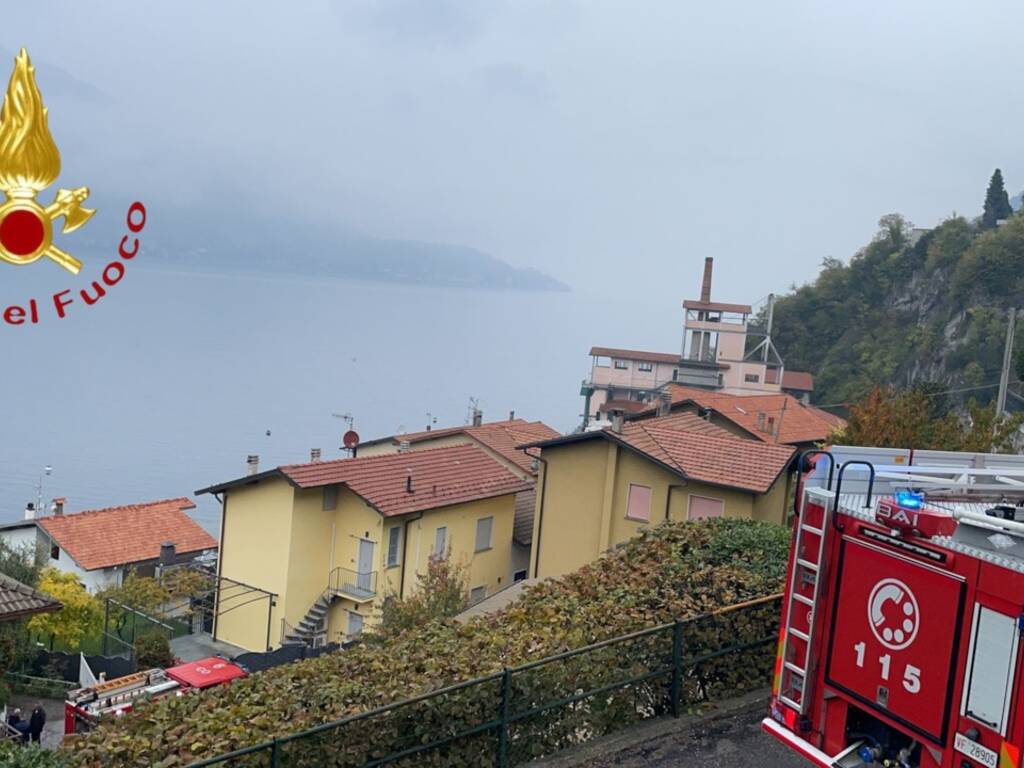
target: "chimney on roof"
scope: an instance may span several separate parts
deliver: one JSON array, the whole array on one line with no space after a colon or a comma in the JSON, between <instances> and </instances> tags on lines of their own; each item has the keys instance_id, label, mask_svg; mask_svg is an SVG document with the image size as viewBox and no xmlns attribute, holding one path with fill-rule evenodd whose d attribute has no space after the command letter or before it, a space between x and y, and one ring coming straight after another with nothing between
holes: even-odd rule
<instances>
[{"instance_id":1,"label":"chimney on roof","mask_svg":"<svg viewBox=\"0 0 1024 768\"><path fill-rule=\"evenodd\" d=\"M166 541L161 544L160 550L159 561L160 565L165 566L174 564L176 559L176 548L174 543L170 541Z\"/></svg>"},{"instance_id":2,"label":"chimney on roof","mask_svg":"<svg viewBox=\"0 0 1024 768\"><path fill-rule=\"evenodd\" d=\"M34 503L30 502L26 506L24 513L24 520L30 520L35 519L36 513Z\"/></svg>"},{"instance_id":3,"label":"chimney on roof","mask_svg":"<svg viewBox=\"0 0 1024 768\"><path fill-rule=\"evenodd\" d=\"M250 454L251 455L247 455L247 463L248 475L252 476L258 473L259 456Z\"/></svg>"},{"instance_id":4,"label":"chimney on roof","mask_svg":"<svg viewBox=\"0 0 1024 768\"><path fill-rule=\"evenodd\" d=\"M758 425L758 429L763 432L766 431L766 414L762 411L757 414Z\"/></svg>"},{"instance_id":5,"label":"chimney on roof","mask_svg":"<svg viewBox=\"0 0 1024 768\"><path fill-rule=\"evenodd\" d=\"M476 427L481 426L482 422L483 415L481 409L477 408L474 408L472 414L472 426Z\"/></svg>"},{"instance_id":6,"label":"chimney on roof","mask_svg":"<svg viewBox=\"0 0 1024 768\"><path fill-rule=\"evenodd\" d=\"M319 462L321 459L321 448L312 448L310 451L310 462Z\"/></svg>"},{"instance_id":7,"label":"chimney on roof","mask_svg":"<svg viewBox=\"0 0 1024 768\"><path fill-rule=\"evenodd\" d=\"M66 498L63 497L53 498L53 515L63 515L66 501Z\"/></svg>"},{"instance_id":8,"label":"chimney on roof","mask_svg":"<svg viewBox=\"0 0 1024 768\"><path fill-rule=\"evenodd\" d=\"M703 277L701 289L701 302L707 303L710 302L713 264L713 257L707 257L705 261Z\"/></svg>"},{"instance_id":9,"label":"chimney on roof","mask_svg":"<svg viewBox=\"0 0 1024 768\"><path fill-rule=\"evenodd\" d=\"M611 412L611 428L614 433L621 434L623 426L623 412L616 410Z\"/></svg>"},{"instance_id":10,"label":"chimney on roof","mask_svg":"<svg viewBox=\"0 0 1024 768\"><path fill-rule=\"evenodd\" d=\"M665 416L669 414L671 410L671 393L667 390L663 390L658 394L657 416Z\"/></svg>"},{"instance_id":11,"label":"chimney on roof","mask_svg":"<svg viewBox=\"0 0 1024 768\"><path fill-rule=\"evenodd\" d=\"M406 492L411 494L415 492L413 488L412 473L412 469L408 469L407 471Z\"/></svg>"},{"instance_id":12,"label":"chimney on roof","mask_svg":"<svg viewBox=\"0 0 1024 768\"><path fill-rule=\"evenodd\" d=\"M509 421L514 421L515 419L515 411L514 409L509 411Z\"/></svg>"}]
</instances>

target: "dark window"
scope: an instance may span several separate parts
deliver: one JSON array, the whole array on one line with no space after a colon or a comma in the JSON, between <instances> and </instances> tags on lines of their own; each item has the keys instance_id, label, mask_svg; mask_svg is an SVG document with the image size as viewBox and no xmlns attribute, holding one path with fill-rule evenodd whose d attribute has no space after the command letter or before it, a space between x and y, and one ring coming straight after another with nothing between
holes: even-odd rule
<instances>
[{"instance_id":1,"label":"dark window","mask_svg":"<svg viewBox=\"0 0 1024 768\"><path fill-rule=\"evenodd\" d=\"M388 529L387 556L387 567L393 567L399 564L400 545L401 529L400 525Z\"/></svg>"},{"instance_id":2,"label":"dark window","mask_svg":"<svg viewBox=\"0 0 1024 768\"><path fill-rule=\"evenodd\" d=\"M614 368L621 370L627 370L629 366L626 361L618 360L614 360Z\"/></svg>"},{"instance_id":3,"label":"dark window","mask_svg":"<svg viewBox=\"0 0 1024 768\"><path fill-rule=\"evenodd\" d=\"M752 383L758 383L760 379L758 374L751 374L747 373L749 374L745 374L745 382Z\"/></svg>"},{"instance_id":4,"label":"dark window","mask_svg":"<svg viewBox=\"0 0 1024 768\"><path fill-rule=\"evenodd\" d=\"M55 544L51 546L50 554L50 558L54 560L59 560L59 554L60 550L58 545Z\"/></svg>"},{"instance_id":5,"label":"dark window","mask_svg":"<svg viewBox=\"0 0 1024 768\"><path fill-rule=\"evenodd\" d=\"M515 572L513 578L514 582L525 580L527 577L527 570L523 569Z\"/></svg>"},{"instance_id":6,"label":"dark window","mask_svg":"<svg viewBox=\"0 0 1024 768\"><path fill-rule=\"evenodd\" d=\"M322 507L323 510L332 510L336 509L337 504L338 486L336 485L329 485L324 487Z\"/></svg>"},{"instance_id":7,"label":"dark window","mask_svg":"<svg viewBox=\"0 0 1024 768\"><path fill-rule=\"evenodd\" d=\"M653 364L649 362L639 362L638 367L639 371L644 372L649 372L653 371Z\"/></svg>"}]
</instances>

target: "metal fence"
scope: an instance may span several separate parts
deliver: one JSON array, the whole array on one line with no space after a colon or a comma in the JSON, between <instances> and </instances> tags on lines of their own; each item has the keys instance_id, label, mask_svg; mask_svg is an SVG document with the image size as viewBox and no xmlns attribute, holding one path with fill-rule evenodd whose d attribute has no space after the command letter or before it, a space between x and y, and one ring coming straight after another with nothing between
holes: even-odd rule
<instances>
[{"instance_id":1,"label":"metal fence","mask_svg":"<svg viewBox=\"0 0 1024 768\"><path fill-rule=\"evenodd\" d=\"M701 704L768 685L773 664L781 596L775 595L710 613L610 639L454 685L192 764L192 768L207 766L375 768L379 766L516 766L656 716L678 715Z\"/></svg>"}]
</instances>

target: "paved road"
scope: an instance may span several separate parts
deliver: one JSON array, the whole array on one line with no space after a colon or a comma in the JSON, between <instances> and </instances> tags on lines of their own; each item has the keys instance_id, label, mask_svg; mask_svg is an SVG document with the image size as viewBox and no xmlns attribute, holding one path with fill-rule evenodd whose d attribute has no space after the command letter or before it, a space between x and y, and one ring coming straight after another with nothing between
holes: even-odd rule
<instances>
[{"instance_id":1,"label":"paved road","mask_svg":"<svg viewBox=\"0 0 1024 768\"><path fill-rule=\"evenodd\" d=\"M809 764L760 730L760 712L720 719L686 732L675 732L624 750L606 755L586 763L586 768L637 768L641 766L659 768L698 766L705 768L735 768L739 766L755 765L759 768L808 768Z\"/></svg>"}]
</instances>

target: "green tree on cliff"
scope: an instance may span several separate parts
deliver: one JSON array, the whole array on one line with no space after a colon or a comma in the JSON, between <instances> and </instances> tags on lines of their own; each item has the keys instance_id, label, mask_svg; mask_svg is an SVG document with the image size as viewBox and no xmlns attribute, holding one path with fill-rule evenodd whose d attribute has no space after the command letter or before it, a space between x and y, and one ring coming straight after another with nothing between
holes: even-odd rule
<instances>
[{"instance_id":1,"label":"green tree on cliff","mask_svg":"<svg viewBox=\"0 0 1024 768\"><path fill-rule=\"evenodd\" d=\"M1001 170L997 168L992 175L987 191L982 219L982 226L987 229L994 229L999 220L1008 219L1013 213L1005 187Z\"/></svg>"}]
</instances>

